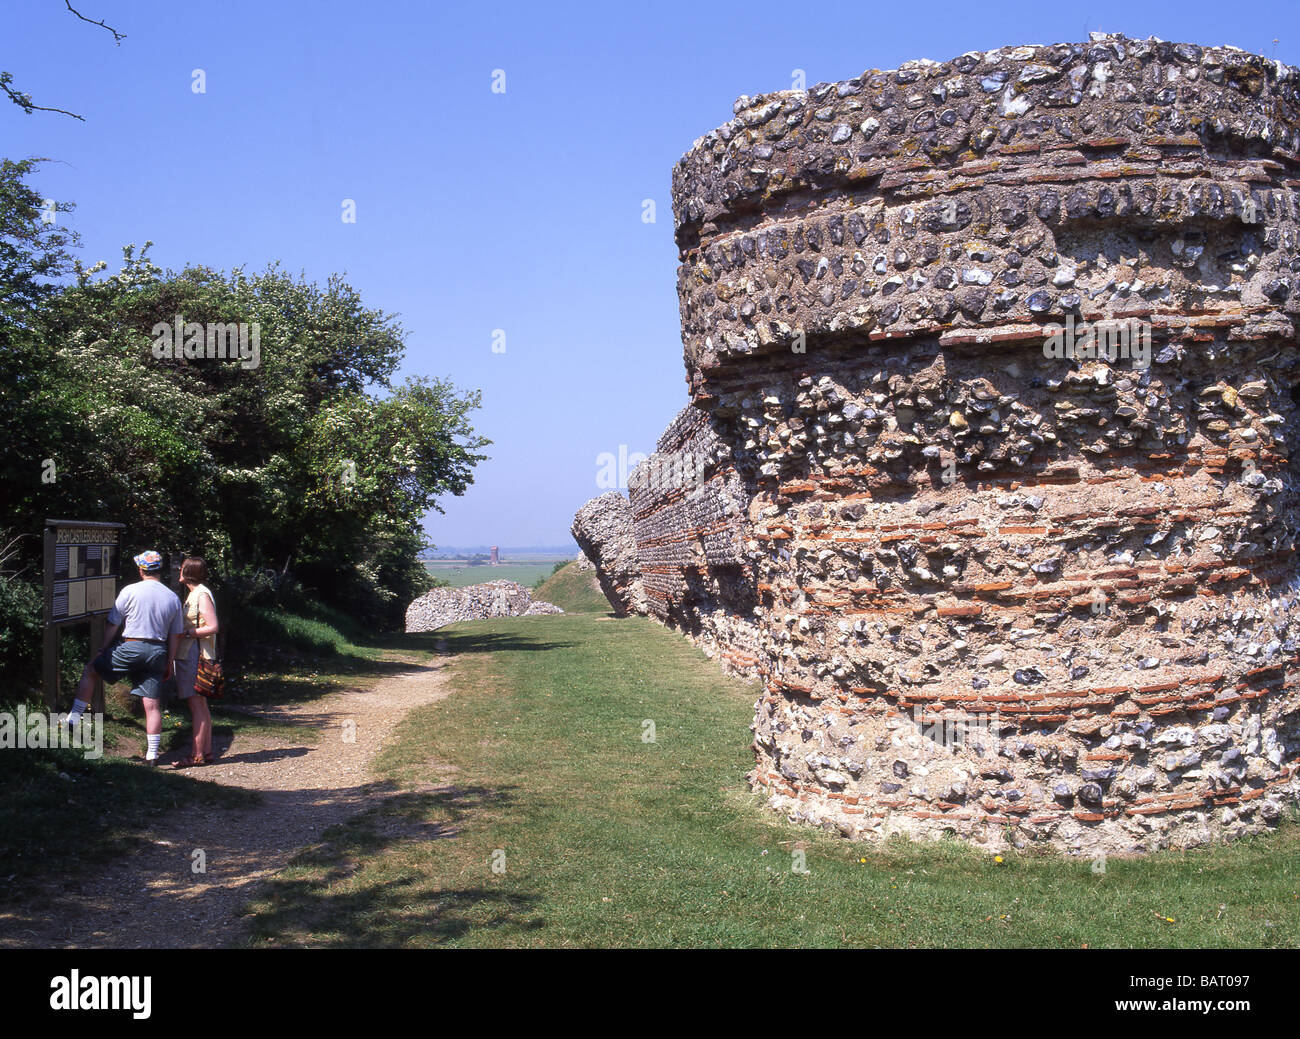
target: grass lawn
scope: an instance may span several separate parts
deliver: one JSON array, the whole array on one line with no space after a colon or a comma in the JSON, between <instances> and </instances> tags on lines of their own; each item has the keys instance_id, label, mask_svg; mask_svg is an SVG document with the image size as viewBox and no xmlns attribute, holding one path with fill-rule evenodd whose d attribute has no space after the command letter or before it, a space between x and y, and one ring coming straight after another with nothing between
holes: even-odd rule
<instances>
[{"instance_id":1,"label":"grass lawn","mask_svg":"<svg viewBox=\"0 0 1300 1039\"><path fill-rule=\"evenodd\" d=\"M588 612L461 624L410 640L412 647L445 638L457 659L452 696L410 715L377 766L406 793L327 833L321 844L302 853L251 909L255 943L264 946L830 946L1063 947L1296 946L1300 936L1300 826L1225 847L1108 862L1105 873L1093 873L1088 863L1039 852L1005 854L1003 862L958 842L858 844L782 821L746 789L751 713L756 689L728 678L680 637L643 618L614 620L596 593L570 605ZM808 872L794 872L799 852Z\"/></svg>"}]
</instances>

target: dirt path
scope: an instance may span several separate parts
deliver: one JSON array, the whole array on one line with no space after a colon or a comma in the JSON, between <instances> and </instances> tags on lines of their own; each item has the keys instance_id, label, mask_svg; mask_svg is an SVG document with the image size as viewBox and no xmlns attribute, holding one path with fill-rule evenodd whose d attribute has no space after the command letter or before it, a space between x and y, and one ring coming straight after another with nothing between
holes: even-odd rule
<instances>
[{"instance_id":1,"label":"dirt path","mask_svg":"<svg viewBox=\"0 0 1300 1039\"><path fill-rule=\"evenodd\" d=\"M84 870L74 891L55 886L19 906L0 909L0 947L119 948L214 947L241 943L247 924L236 915L261 883L280 871L299 850L317 841L322 832L393 793L371 778L370 763L398 722L412 709L446 697L445 657L383 679L365 691L343 691L308 703L262 709L259 715L320 731L319 741L301 742L258 735L238 736L213 765L185 771L190 777L261 792L261 804L246 810L203 806L174 811L152 827L139 849L116 862ZM206 854L206 873L192 872L192 855L197 848ZM355 741L344 740L345 722L355 723Z\"/></svg>"}]
</instances>

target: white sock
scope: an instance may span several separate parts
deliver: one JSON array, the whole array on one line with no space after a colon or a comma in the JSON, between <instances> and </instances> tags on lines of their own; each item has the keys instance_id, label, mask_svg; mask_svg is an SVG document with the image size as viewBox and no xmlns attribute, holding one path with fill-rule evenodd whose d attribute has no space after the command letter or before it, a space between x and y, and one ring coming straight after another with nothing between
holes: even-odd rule
<instances>
[{"instance_id":1,"label":"white sock","mask_svg":"<svg viewBox=\"0 0 1300 1039\"><path fill-rule=\"evenodd\" d=\"M147 734L148 749L146 759L151 760L156 759L159 755L159 751L161 738L161 734Z\"/></svg>"},{"instance_id":2,"label":"white sock","mask_svg":"<svg viewBox=\"0 0 1300 1039\"><path fill-rule=\"evenodd\" d=\"M79 722L83 713L88 706L88 702L78 699L74 699L73 707L68 716L68 721L70 725L74 725Z\"/></svg>"}]
</instances>

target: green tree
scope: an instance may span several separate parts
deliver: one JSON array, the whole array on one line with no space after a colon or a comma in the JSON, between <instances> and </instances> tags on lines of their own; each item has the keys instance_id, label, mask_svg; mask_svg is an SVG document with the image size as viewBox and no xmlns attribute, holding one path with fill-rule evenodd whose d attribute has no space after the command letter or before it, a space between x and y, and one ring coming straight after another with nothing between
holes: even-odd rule
<instances>
[{"instance_id":1,"label":"green tree","mask_svg":"<svg viewBox=\"0 0 1300 1039\"><path fill-rule=\"evenodd\" d=\"M424 581L417 557L424 546L419 519L446 494L463 494L486 441L473 433L468 413L479 406L478 393L459 394L449 382L415 378L394 386L390 380L402 357L404 333L393 316L365 307L356 291L336 275L322 287L273 266L260 274L220 273L199 266L166 275L128 247L122 271L110 278L79 271L78 282L53 301L45 329L67 369L97 372L67 392L68 406L78 417L89 447L76 460L78 484L94 488L100 508L129 507L144 540L200 547L229 571L246 572L289 565L311 587L375 620L398 621L410 591ZM246 362L204 357L157 358L153 332L179 323L255 327L260 352Z\"/></svg>"},{"instance_id":2,"label":"green tree","mask_svg":"<svg viewBox=\"0 0 1300 1039\"><path fill-rule=\"evenodd\" d=\"M71 213L73 206L46 200L27 180L43 160L0 161L0 443L0 481L7 513L0 526L14 526L20 534L32 531L31 522L55 473L48 463L71 434L63 400L69 373L62 370L43 333L44 312L59 291L58 279L73 269L69 249L77 244L77 236L58 222L59 214ZM20 538L17 570L35 558L36 548L25 538Z\"/></svg>"},{"instance_id":3,"label":"green tree","mask_svg":"<svg viewBox=\"0 0 1300 1039\"><path fill-rule=\"evenodd\" d=\"M0 498L6 505L0 521L2 548L0 552L0 693L13 686L6 677L32 673L37 665L41 605L38 520L44 480L54 475L46 463L69 434L61 400L64 379L43 336L42 313L58 290L57 279L72 269L68 249L76 244L76 235L58 223L58 214L70 212L72 206L51 204L27 181L41 160L0 161L0 444Z\"/></svg>"},{"instance_id":4,"label":"green tree","mask_svg":"<svg viewBox=\"0 0 1300 1039\"><path fill-rule=\"evenodd\" d=\"M147 250L127 246L120 270L84 269L68 256L76 238L56 221L70 206L50 207L29 181L37 163L0 162L0 433L7 447L0 459L0 494L7 505L0 525L20 535L12 571L39 575L39 531L46 515L125 520L128 545L202 552L235 589L266 589L265 572L290 573L305 587L371 624L400 624L406 602L427 589L421 517L468 487L486 442L470 425L480 397L436 378L393 379L403 355L405 334L395 316L367 307L357 291L335 274L321 286L273 265L260 273L221 272L200 266L165 273L150 261ZM245 328L246 357L206 357L206 332L219 325ZM30 612L31 596L6 588L0 610ZM168 357L160 347L179 320L183 332L180 353ZM202 333L186 343L192 324Z\"/></svg>"}]
</instances>

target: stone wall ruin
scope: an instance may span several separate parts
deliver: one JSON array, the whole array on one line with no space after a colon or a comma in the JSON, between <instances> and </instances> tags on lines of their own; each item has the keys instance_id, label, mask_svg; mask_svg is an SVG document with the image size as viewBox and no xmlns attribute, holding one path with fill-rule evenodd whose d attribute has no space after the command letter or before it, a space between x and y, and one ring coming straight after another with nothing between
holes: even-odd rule
<instances>
[{"instance_id":1,"label":"stone wall ruin","mask_svg":"<svg viewBox=\"0 0 1300 1039\"><path fill-rule=\"evenodd\" d=\"M1132 852L1199 844L1262 830L1300 797L1300 631L1296 623L1296 337L1300 148L1296 69L1237 50L1094 34L1089 43L1008 48L737 101L733 120L698 140L673 171L682 327L690 402L631 481L627 532L635 540L641 599L633 608L678 627L733 670L760 678L751 780L781 813L855 837L957 835L990 847L1044 840L1067 852Z\"/></svg>"},{"instance_id":2,"label":"stone wall ruin","mask_svg":"<svg viewBox=\"0 0 1300 1039\"><path fill-rule=\"evenodd\" d=\"M532 616L564 613L562 609L550 603L533 599L531 590L515 581L496 580L469 586L432 588L408 605L405 616L405 632L412 633L435 631L446 625L458 622L504 617Z\"/></svg>"}]
</instances>

